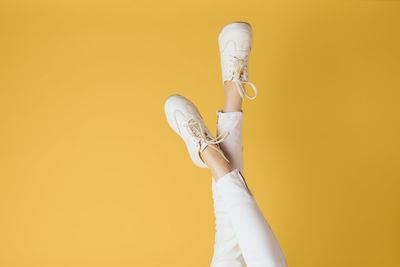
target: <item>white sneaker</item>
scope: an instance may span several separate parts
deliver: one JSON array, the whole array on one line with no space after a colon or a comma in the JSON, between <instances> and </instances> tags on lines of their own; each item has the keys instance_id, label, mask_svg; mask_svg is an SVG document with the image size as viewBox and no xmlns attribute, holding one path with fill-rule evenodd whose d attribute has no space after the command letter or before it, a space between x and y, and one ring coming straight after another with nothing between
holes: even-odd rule
<instances>
[{"instance_id":1,"label":"white sneaker","mask_svg":"<svg viewBox=\"0 0 400 267\"><path fill-rule=\"evenodd\" d=\"M235 82L240 95L244 100L244 96L250 99L256 98L257 94L257 90L253 83L248 81L248 64L252 41L252 28L248 23L242 22L235 22L225 26L220 33L218 40L221 58L221 63L223 83L226 81L231 81ZM250 84L254 91L254 96L249 96L245 89L245 84Z\"/></svg>"},{"instance_id":2,"label":"white sneaker","mask_svg":"<svg viewBox=\"0 0 400 267\"><path fill-rule=\"evenodd\" d=\"M201 158L200 153L209 145L216 145L218 146L209 146L217 151L228 161L221 150L217 144L221 143L229 135L229 131L215 138L213 136L205 125L201 116L194 104L184 97L180 95L172 95L165 101L165 112L168 122L171 127L184 141L187 147L190 156L194 164L202 168L208 168Z\"/></svg>"}]
</instances>

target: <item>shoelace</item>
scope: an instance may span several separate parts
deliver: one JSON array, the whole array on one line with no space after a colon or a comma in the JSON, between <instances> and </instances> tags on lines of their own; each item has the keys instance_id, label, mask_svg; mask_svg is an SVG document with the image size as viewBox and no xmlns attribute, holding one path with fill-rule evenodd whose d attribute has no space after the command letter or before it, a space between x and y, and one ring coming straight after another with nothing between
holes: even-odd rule
<instances>
[{"instance_id":1,"label":"shoelace","mask_svg":"<svg viewBox=\"0 0 400 267\"><path fill-rule=\"evenodd\" d=\"M190 120L185 125L184 123L184 127L187 127L188 129L189 134L198 140L203 142L208 145L210 145L209 147L213 149L219 153L225 160L229 162L229 160L225 157L224 153L220 150L218 146L210 146L213 145L217 145L222 142L228 137L229 133L230 132L226 132L223 134L218 135L217 137L213 139L208 136L204 130L202 124L198 121L192 119Z\"/></svg>"},{"instance_id":2,"label":"shoelace","mask_svg":"<svg viewBox=\"0 0 400 267\"><path fill-rule=\"evenodd\" d=\"M208 137L201 124L199 121L193 119L189 119L187 123L183 124L184 127L188 129L188 133L197 140L201 142L203 142L208 145L210 145L209 147L217 151L225 160L229 162L229 161L224 154L219 148L220 147L210 146L214 144L217 145L222 142L227 138L230 133L229 132L225 132L224 134L219 135L215 138L213 139ZM179 125L176 119L176 113L180 113L183 117L187 117L184 113L179 110L176 110L174 116L176 125ZM178 130L182 136L179 128L178 126Z\"/></svg>"},{"instance_id":3,"label":"shoelace","mask_svg":"<svg viewBox=\"0 0 400 267\"><path fill-rule=\"evenodd\" d=\"M244 58L240 58L233 56L234 60L234 75L232 81L234 81L238 90L239 94L242 98L244 101L244 96L251 100L255 99L257 96L258 92L254 84L248 81L242 81L241 78L242 71L247 64L248 60L247 56ZM254 93L254 96L252 97L248 95L245 89L245 84L249 84L252 88Z\"/></svg>"}]
</instances>

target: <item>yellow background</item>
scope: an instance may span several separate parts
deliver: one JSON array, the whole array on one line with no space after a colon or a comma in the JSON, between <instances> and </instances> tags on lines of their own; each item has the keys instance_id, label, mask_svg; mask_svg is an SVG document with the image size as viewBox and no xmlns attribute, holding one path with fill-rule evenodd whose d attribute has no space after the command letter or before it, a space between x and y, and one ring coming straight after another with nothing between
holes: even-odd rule
<instances>
[{"instance_id":1,"label":"yellow background","mask_svg":"<svg viewBox=\"0 0 400 267\"><path fill-rule=\"evenodd\" d=\"M190 161L182 141L169 129L163 113L163 103L170 94L179 92L195 102L213 131L216 126L215 111L221 107L223 97L217 36L224 25L237 19L251 22L254 32L254 42L250 62L250 79L260 89L259 97L253 102L245 101L244 143L246 178L261 208L280 241L290 266L400 266L400 206L400 139L400 77L400 1L104 1L45 1L0 0L0 267L121 266L209 266L212 254L214 222L209 171L196 168Z\"/></svg>"}]
</instances>

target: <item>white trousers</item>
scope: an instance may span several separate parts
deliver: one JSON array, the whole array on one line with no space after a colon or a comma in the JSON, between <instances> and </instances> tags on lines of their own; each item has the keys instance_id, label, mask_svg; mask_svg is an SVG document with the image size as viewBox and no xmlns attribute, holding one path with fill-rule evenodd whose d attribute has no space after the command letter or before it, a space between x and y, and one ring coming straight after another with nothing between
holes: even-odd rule
<instances>
[{"instance_id":1,"label":"white trousers","mask_svg":"<svg viewBox=\"0 0 400 267\"><path fill-rule=\"evenodd\" d=\"M221 144L221 148L230 162L233 171L225 175L218 180L212 179L212 186L216 223L216 227L214 253L212 260L211 267L264 267L287 266L285 258L281 248L269 225L262 214L252 194L247 185L243 175L242 119L243 117L243 112L233 112L227 113L217 112L218 118L218 133L223 133L229 130L230 134Z\"/></svg>"}]
</instances>

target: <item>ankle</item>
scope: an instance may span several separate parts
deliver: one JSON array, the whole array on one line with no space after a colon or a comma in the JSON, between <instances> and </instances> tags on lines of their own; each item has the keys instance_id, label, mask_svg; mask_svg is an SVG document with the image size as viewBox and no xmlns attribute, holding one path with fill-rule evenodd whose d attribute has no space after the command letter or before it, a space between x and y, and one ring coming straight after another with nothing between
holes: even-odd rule
<instances>
[{"instance_id":1,"label":"ankle","mask_svg":"<svg viewBox=\"0 0 400 267\"><path fill-rule=\"evenodd\" d=\"M232 171L232 169L229 163L226 159L224 155L223 155L218 151L221 151L219 147L216 145L208 145L200 154L201 157L203 161L208 167L210 170L213 177L217 180L221 177L228 173Z\"/></svg>"},{"instance_id":2,"label":"ankle","mask_svg":"<svg viewBox=\"0 0 400 267\"><path fill-rule=\"evenodd\" d=\"M207 162L217 157L217 159L220 153L217 152L217 149L220 149L219 146L218 146L214 144L209 144L211 145L206 145L206 146L200 153L200 157L206 165L208 165Z\"/></svg>"},{"instance_id":3,"label":"ankle","mask_svg":"<svg viewBox=\"0 0 400 267\"><path fill-rule=\"evenodd\" d=\"M242 110L242 104L243 100L238 91L236 83L231 81L228 81L224 83L225 98L223 112L241 112Z\"/></svg>"}]
</instances>

